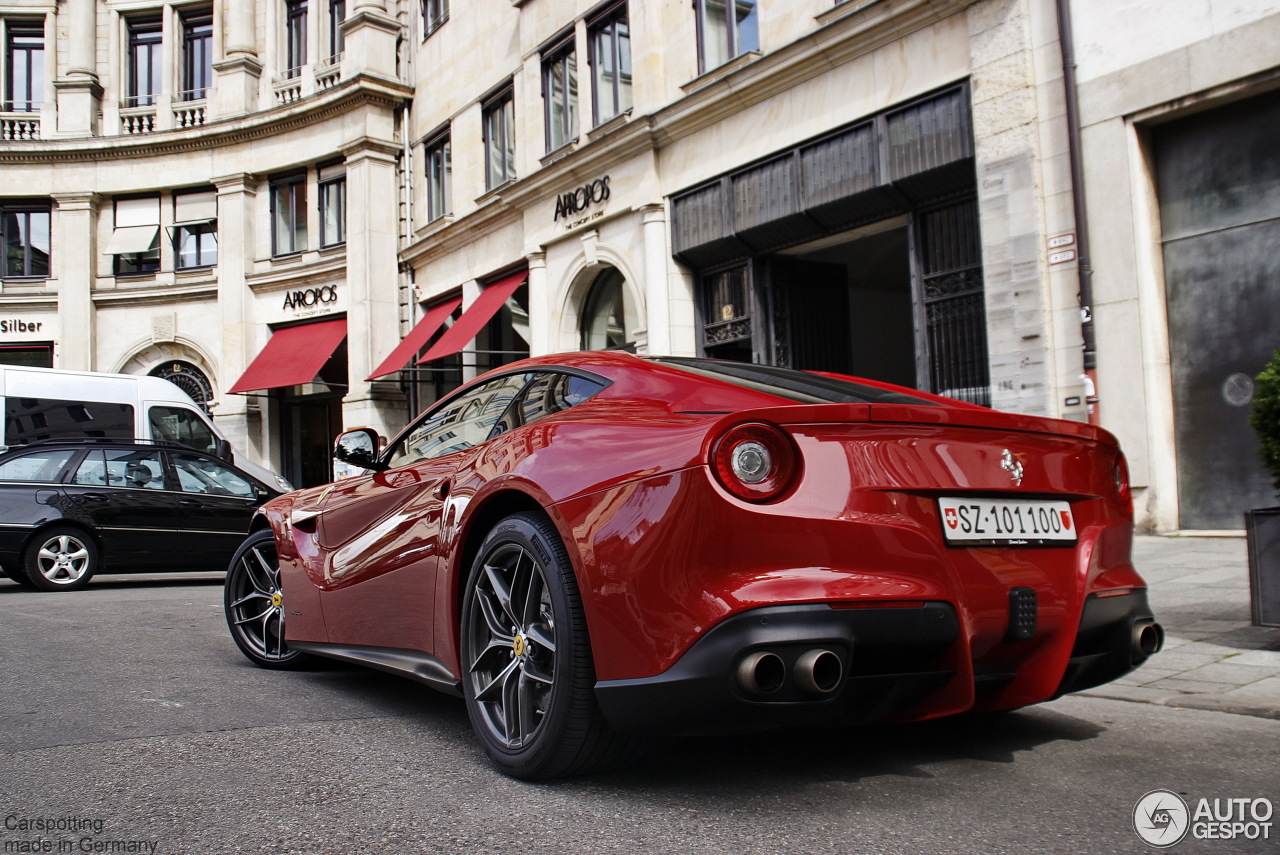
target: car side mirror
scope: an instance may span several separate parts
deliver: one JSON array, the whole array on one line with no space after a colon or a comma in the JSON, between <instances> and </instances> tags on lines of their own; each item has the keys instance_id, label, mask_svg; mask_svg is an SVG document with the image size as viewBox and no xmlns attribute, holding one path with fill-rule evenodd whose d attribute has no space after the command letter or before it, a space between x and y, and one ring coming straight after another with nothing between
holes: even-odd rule
<instances>
[{"instance_id":1,"label":"car side mirror","mask_svg":"<svg viewBox=\"0 0 1280 855\"><path fill-rule=\"evenodd\" d=\"M370 428L356 428L340 433L336 439L333 454L335 460L357 466L368 470L379 471L385 468L377 460L378 446L378 434Z\"/></svg>"},{"instance_id":2,"label":"car side mirror","mask_svg":"<svg viewBox=\"0 0 1280 855\"><path fill-rule=\"evenodd\" d=\"M233 458L232 448L230 442L223 438L218 438L215 443L215 447L213 452L213 456L219 459L231 462Z\"/></svg>"}]
</instances>

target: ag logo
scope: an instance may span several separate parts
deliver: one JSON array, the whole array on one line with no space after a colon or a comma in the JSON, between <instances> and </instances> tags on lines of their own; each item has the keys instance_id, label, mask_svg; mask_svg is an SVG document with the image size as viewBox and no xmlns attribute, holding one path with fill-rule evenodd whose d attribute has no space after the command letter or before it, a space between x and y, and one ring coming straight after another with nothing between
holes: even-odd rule
<instances>
[{"instance_id":1,"label":"ag logo","mask_svg":"<svg viewBox=\"0 0 1280 855\"><path fill-rule=\"evenodd\" d=\"M1176 793L1163 789L1158 789L1145 794L1134 807L1133 821L1134 829L1144 842L1158 848L1167 848L1180 842L1188 833L1190 816L1186 802Z\"/></svg>"}]
</instances>

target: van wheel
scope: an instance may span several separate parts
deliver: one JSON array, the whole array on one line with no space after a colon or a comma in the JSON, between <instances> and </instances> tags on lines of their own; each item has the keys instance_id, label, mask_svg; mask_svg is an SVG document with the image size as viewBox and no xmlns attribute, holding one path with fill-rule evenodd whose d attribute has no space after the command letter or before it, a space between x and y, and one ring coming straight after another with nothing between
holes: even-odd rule
<instances>
[{"instance_id":1,"label":"van wheel","mask_svg":"<svg viewBox=\"0 0 1280 855\"><path fill-rule=\"evenodd\" d=\"M100 566L99 552L96 543L80 530L67 526L53 526L37 534L28 547L24 557L24 567L27 578L33 587L46 591L65 591L83 589Z\"/></svg>"}]
</instances>

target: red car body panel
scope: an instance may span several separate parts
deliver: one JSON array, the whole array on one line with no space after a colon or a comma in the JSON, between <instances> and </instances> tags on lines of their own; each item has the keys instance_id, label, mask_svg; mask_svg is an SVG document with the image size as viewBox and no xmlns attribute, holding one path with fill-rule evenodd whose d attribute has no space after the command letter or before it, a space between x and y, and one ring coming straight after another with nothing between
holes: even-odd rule
<instances>
[{"instance_id":1,"label":"red car body panel","mask_svg":"<svg viewBox=\"0 0 1280 855\"><path fill-rule=\"evenodd\" d=\"M922 403L801 404L626 355L586 353L527 360L502 372L562 366L590 372L613 383L583 403L460 452L278 498L261 511L276 535L287 614L287 641L413 651L433 658L455 681L461 674L458 650L460 599L473 551L497 507L541 508L560 531L579 583L599 684L661 680L716 626L760 608L817 604L837 611L876 608L918 609L941 602L955 609L959 634L931 667L955 674L943 687L896 715L921 719L976 708L1009 708L1043 701L1063 690L1090 595L1129 595L1146 587L1129 560L1133 518L1115 478L1119 449L1113 436L1089 425L1000 412L903 389ZM937 499L942 496L1069 500L1078 536L1074 545L960 547L946 544ZM732 427L751 422L779 426L794 445L801 470L783 497L759 504L738 499L718 483L708 462L714 442ZM1009 641L1011 588L1036 592L1037 624L1033 638ZM1001 461L1010 453L1022 465L1015 483Z\"/></svg>"}]
</instances>

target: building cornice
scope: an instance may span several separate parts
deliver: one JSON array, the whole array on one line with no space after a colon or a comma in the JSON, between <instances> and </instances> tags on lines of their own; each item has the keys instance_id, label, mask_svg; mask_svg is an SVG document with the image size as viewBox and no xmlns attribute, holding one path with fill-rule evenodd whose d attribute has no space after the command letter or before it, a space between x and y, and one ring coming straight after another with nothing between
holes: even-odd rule
<instances>
[{"instance_id":1,"label":"building cornice","mask_svg":"<svg viewBox=\"0 0 1280 855\"><path fill-rule=\"evenodd\" d=\"M359 73L330 88L284 106L226 120L211 122L196 128L157 132L145 135L103 136L0 144L0 164L52 163L134 159L183 153L231 145L271 137L313 125L318 121L362 105L388 108L397 107L413 95L412 87L402 82Z\"/></svg>"},{"instance_id":2,"label":"building cornice","mask_svg":"<svg viewBox=\"0 0 1280 855\"><path fill-rule=\"evenodd\" d=\"M246 283L256 293L263 293L278 290L286 290L308 284L327 284L335 278L345 279L347 261L345 252L340 251L311 261L301 262L277 262L278 265L267 271L251 273L246 276Z\"/></svg>"},{"instance_id":3,"label":"building cornice","mask_svg":"<svg viewBox=\"0 0 1280 855\"><path fill-rule=\"evenodd\" d=\"M96 305L107 305L119 303L126 303L134 305L175 304L185 304L201 298L217 298L218 287L216 282L203 282L198 284L184 285L167 284L144 288L108 289L95 289L90 297Z\"/></svg>"}]
</instances>

